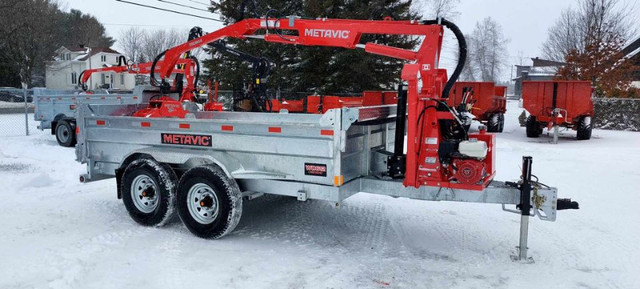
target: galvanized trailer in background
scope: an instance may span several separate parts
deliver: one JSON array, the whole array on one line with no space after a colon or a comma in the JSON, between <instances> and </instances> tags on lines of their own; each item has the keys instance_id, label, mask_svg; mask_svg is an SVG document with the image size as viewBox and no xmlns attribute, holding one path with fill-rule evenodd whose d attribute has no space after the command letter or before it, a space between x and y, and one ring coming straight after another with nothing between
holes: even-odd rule
<instances>
[{"instance_id":1,"label":"galvanized trailer in background","mask_svg":"<svg viewBox=\"0 0 640 289\"><path fill-rule=\"evenodd\" d=\"M56 136L56 139L61 146L69 147L74 146L76 142L76 138L75 134L77 110L80 104L127 104L140 103L140 100L143 87L138 87L135 92L117 93L110 93L106 90L95 93L88 93L78 90L57 90L41 88L34 88L33 101L35 106L34 113L34 120L40 122L38 129L42 130L47 129L51 129L51 134Z\"/></svg>"},{"instance_id":2,"label":"galvanized trailer in background","mask_svg":"<svg viewBox=\"0 0 640 289\"><path fill-rule=\"evenodd\" d=\"M396 105L332 109L322 114L207 112L194 110L183 119L153 118L139 118L128 116L146 105L84 105L80 107L77 123L78 129L77 161L87 164L87 173L80 176L81 183L115 177L118 184L118 198L122 198L132 218L143 225L162 225L177 211L182 221L194 234L205 237L220 237L233 230L240 218L243 199L248 200L267 194L291 196L303 201L310 199L326 200L338 205L347 198L360 192L422 200L490 203L506 205L531 204L531 213L543 220L555 221L557 210L567 206L558 200L556 188L527 183L530 177L519 183L491 182L488 187L481 191L425 186L418 188L404 186L402 180L387 177L387 157L393 152L396 111ZM526 258L526 247L529 213L525 212L522 216L520 256ZM524 163L524 176L530 175L531 162L528 158Z\"/></svg>"}]
</instances>

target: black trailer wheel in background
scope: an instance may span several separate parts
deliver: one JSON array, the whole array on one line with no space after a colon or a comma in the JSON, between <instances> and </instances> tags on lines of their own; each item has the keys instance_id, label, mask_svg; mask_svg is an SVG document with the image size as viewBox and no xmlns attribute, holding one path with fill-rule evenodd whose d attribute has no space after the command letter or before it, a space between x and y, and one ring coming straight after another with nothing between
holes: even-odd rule
<instances>
[{"instance_id":1,"label":"black trailer wheel in background","mask_svg":"<svg viewBox=\"0 0 640 289\"><path fill-rule=\"evenodd\" d=\"M206 165L204 166L196 167L189 170L181 177L177 197L177 207L180 218L187 228L194 234L203 238L219 238L231 232L235 228L239 221L242 213L242 195L238 186L235 180L228 177L222 169L215 165Z\"/></svg>"},{"instance_id":2,"label":"black trailer wheel in background","mask_svg":"<svg viewBox=\"0 0 640 289\"><path fill-rule=\"evenodd\" d=\"M503 113L500 113L499 116L499 127L498 132L502 133L504 129L505 118Z\"/></svg>"},{"instance_id":3,"label":"black trailer wheel in background","mask_svg":"<svg viewBox=\"0 0 640 289\"><path fill-rule=\"evenodd\" d=\"M526 124L526 133L527 137L531 138L535 138L539 137L542 132L542 129L535 116L530 115L527 119Z\"/></svg>"},{"instance_id":4,"label":"black trailer wheel in background","mask_svg":"<svg viewBox=\"0 0 640 289\"><path fill-rule=\"evenodd\" d=\"M75 125L72 121L64 119L57 121L55 131L56 139L59 145L65 147L71 147L75 146L76 142Z\"/></svg>"},{"instance_id":5,"label":"black trailer wheel in background","mask_svg":"<svg viewBox=\"0 0 640 289\"><path fill-rule=\"evenodd\" d=\"M175 193L178 180L173 170L167 165L161 164L152 159L144 158L131 162L126 168L122 176L121 189L123 202L132 219L141 225L150 226L160 226L165 224L173 218L175 210Z\"/></svg>"},{"instance_id":6,"label":"black trailer wheel in background","mask_svg":"<svg viewBox=\"0 0 640 289\"><path fill-rule=\"evenodd\" d=\"M577 139L580 140L586 140L590 139L592 134L592 130L591 117L589 116L584 116L579 119L577 126Z\"/></svg>"}]
</instances>

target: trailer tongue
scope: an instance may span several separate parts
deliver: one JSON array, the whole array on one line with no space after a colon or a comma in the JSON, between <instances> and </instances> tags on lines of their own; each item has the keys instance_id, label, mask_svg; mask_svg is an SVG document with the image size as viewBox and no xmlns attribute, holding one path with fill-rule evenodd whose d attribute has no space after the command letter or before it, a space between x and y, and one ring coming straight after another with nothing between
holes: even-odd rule
<instances>
[{"instance_id":1,"label":"trailer tongue","mask_svg":"<svg viewBox=\"0 0 640 289\"><path fill-rule=\"evenodd\" d=\"M198 236L218 238L232 231L240 218L243 197L250 199L266 194L296 196L299 200L318 199L339 203L353 194L361 192L425 200L510 204L519 206L509 210L522 215L521 240L518 259L525 259L529 215L538 215L542 220L555 221L557 209L577 208L577 203L557 198L557 190L531 180L531 158L523 158L523 176L518 183L495 182L495 136L482 129L477 133L469 133L460 119L460 113L447 105L446 100L462 69L466 55L466 45L463 35L454 24L443 19L424 21L309 19L290 17L286 19L271 18L243 20L163 52L163 65L159 71L159 91L149 92L149 96L160 92L162 99L171 97L166 94L167 80L180 56L190 50L227 37L248 38L284 44L342 47L409 61L402 70L397 105L387 105L330 109L323 114L258 113L238 112L210 112L186 109L176 118L175 110L165 106L174 102L159 102L154 118L138 118L141 106L83 106L79 126L78 160L87 164L88 174L81 176L81 181L91 181L116 176L118 192L133 219L144 225L161 225L169 219L175 208L188 229ZM444 26L453 31L459 42L461 60L448 81L446 70L438 68ZM373 43L359 43L362 34L386 34L424 36L424 42L414 51ZM290 34L282 34L282 30L292 30ZM406 134L407 152L403 150Z\"/></svg>"}]
</instances>

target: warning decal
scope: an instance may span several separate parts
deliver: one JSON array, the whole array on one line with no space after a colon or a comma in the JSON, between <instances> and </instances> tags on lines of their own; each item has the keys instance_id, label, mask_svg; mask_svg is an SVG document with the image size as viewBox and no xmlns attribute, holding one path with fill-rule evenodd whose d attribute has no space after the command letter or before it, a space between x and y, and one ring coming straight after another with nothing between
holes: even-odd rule
<instances>
[{"instance_id":1,"label":"warning decal","mask_svg":"<svg viewBox=\"0 0 640 289\"><path fill-rule=\"evenodd\" d=\"M305 163L304 165L305 175L318 176L326 177L327 175L327 167L325 164Z\"/></svg>"}]
</instances>

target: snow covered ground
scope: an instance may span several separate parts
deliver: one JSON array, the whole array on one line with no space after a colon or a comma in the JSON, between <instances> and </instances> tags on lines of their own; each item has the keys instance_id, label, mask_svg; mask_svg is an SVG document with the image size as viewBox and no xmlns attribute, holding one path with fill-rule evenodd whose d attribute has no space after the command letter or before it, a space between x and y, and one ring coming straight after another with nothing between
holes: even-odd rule
<instances>
[{"instance_id":1,"label":"snow covered ground","mask_svg":"<svg viewBox=\"0 0 640 289\"><path fill-rule=\"evenodd\" d=\"M571 197L580 202L581 211L561 211L555 224L533 219L530 225L530 254L536 259L534 264L513 263L508 256L518 241L519 216L501 211L500 205L491 205L420 201L362 194L355 195L338 208L322 201L301 202L285 197L263 197L246 203L241 222L233 233L220 240L204 240L193 236L178 221L161 228L143 228L130 219L121 201L117 200L114 179L81 185L77 178L86 168L76 162L73 149L58 147L54 137L45 132L28 137L0 137L0 288L396 288L640 288L640 209L640 133L595 130L593 140L577 142L573 132L566 132L557 145L550 144L551 137L527 139L523 128L517 126L517 116L521 111L515 102L510 102L505 132L498 137L498 180L518 179L522 155L534 156L533 172L545 183L558 187L561 197ZM25 118L21 115L0 115L0 126Z\"/></svg>"}]
</instances>

